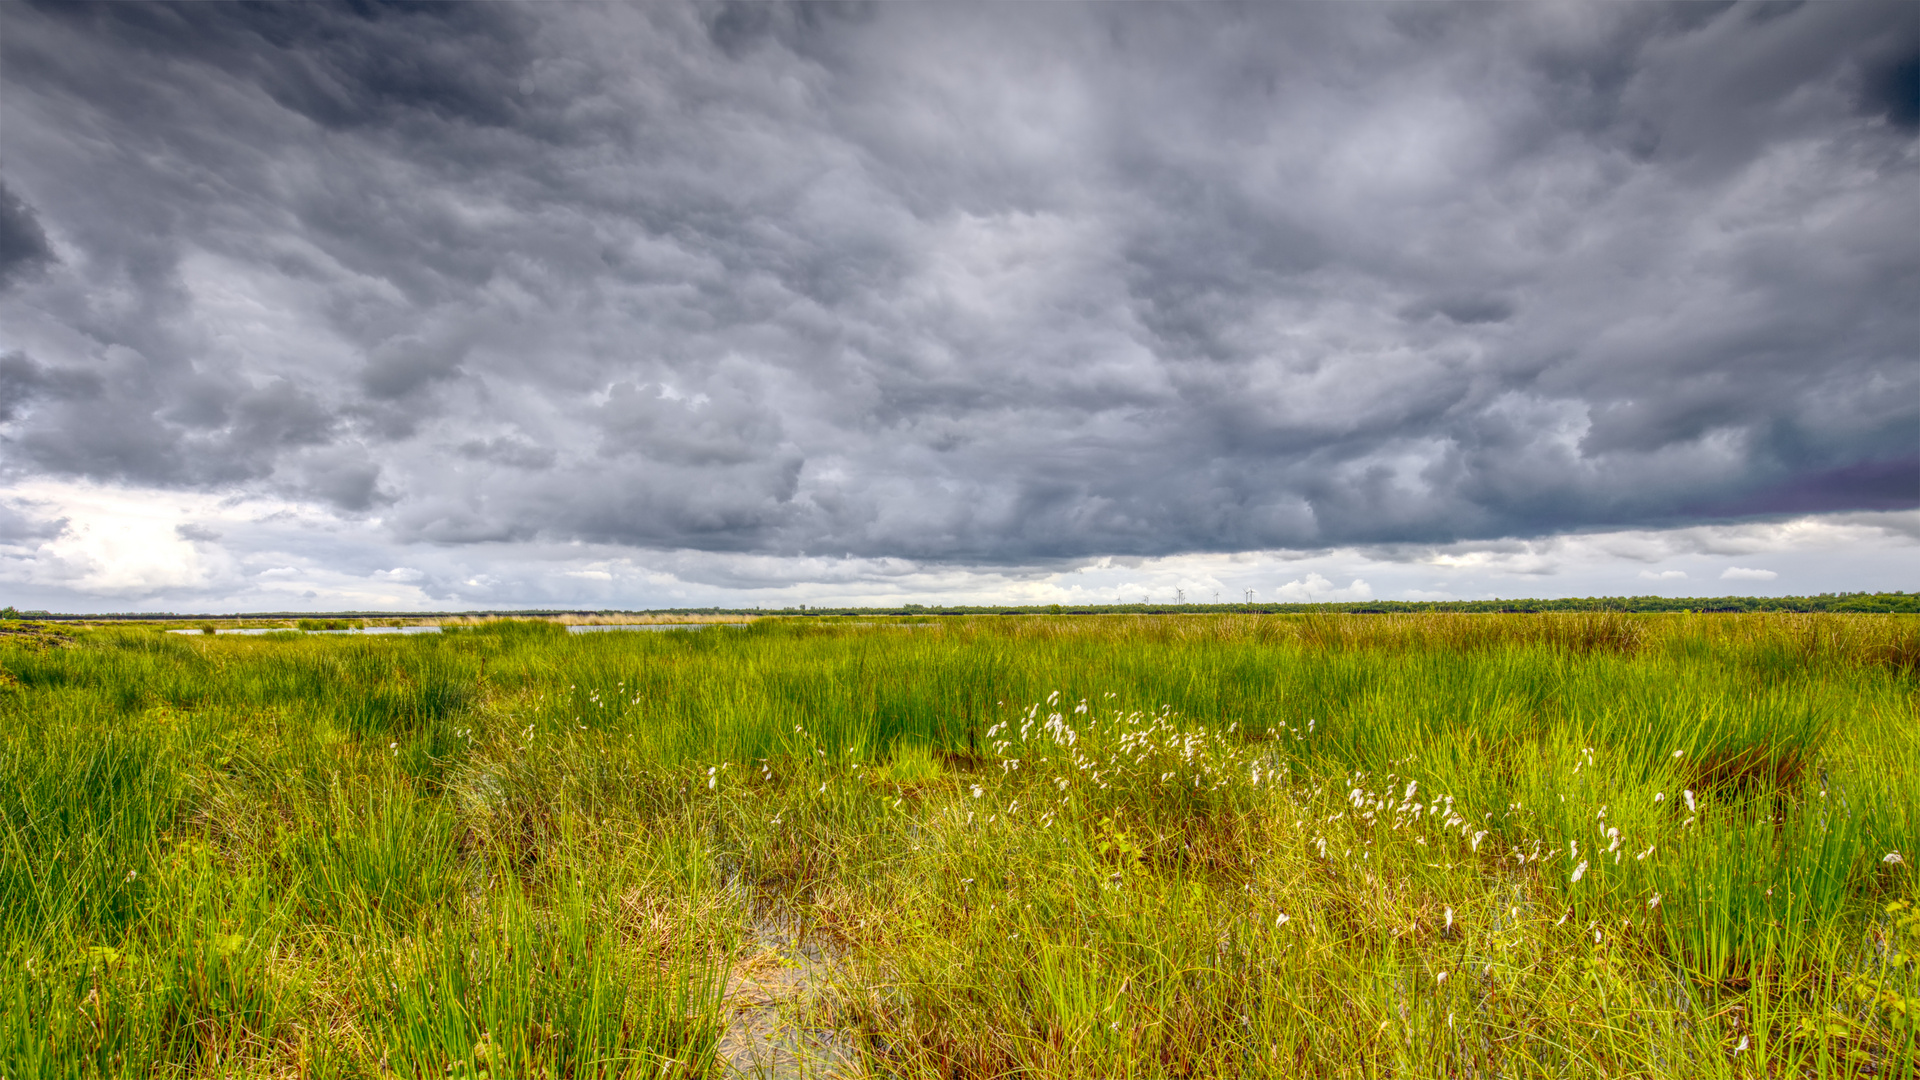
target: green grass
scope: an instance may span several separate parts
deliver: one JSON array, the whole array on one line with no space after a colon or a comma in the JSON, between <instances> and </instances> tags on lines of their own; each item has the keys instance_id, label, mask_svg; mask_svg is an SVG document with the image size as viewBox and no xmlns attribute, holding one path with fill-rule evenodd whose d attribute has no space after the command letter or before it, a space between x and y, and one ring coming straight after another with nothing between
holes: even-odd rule
<instances>
[{"instance_id":1,"label":"green grass","mask_svg":"<svg viewBox=\"0 0 1920 1080\"><path fill-rule=\"evenodd\" d=\"M774 940L819 959L803 1023L838 1030L859 1074L911 1077L1404 1076L1911 1076L1920 1054L1920 929L1913 861L1920 858L1919 620L1904 615L1209 615L941 620L932 626L767 619L746 629L570 635L548 622L499 622L417 637L217 637L110 628L0 641L0 1076L609 1077L729 1075L720 1050L740 978Z\"/></svg>"}]
</instances>

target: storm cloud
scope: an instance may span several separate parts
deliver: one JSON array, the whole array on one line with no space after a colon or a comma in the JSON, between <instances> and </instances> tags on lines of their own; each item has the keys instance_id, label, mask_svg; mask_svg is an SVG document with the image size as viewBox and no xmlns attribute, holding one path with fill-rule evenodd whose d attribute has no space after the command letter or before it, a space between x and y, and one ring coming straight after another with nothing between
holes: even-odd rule
<instances>
[{"instance_id":1,"label":"storm cloud","mask_svg":"<svg viewBox=\"0 0 1920 1080\"><path fill-rule=\"evenodd\" d=\"M1017 568L1097 558L1472 541L1920 506L1920 7L1911 3L1596 5L269 5L45 4L0 9L0 467L7 475L310 502L407 545L564 544L791 559L833 557Z\"/></svg>"}]
</instances>

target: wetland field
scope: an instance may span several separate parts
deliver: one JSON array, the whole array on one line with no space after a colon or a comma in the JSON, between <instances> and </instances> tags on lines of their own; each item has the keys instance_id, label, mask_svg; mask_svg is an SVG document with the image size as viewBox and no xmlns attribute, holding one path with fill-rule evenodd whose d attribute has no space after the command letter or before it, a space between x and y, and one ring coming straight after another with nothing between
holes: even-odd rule
<instances>
[{"instance_id":1,"label":"wetland field","mask_svg":"<svg viewBox=\"0 0 1920 1080\"><path fill-rule=\"evenodd\" d=\"M1920 1061L1920 697L1920 615L1663 614L1161 615L797 618L645 633L571 633L557 622L501 619L415 634L167 634L156 628L10 625L0 640L0 1077L1313 1077L1907 1077Z\"/></svg>"}]
</instances>

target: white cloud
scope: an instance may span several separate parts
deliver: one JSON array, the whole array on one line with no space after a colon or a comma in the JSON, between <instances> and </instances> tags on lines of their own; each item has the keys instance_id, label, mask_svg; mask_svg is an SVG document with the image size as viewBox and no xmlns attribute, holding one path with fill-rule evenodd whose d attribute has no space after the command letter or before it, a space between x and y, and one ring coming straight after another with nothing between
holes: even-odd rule
<instances>
[{"instance_id":1,"label":"white cloud","mask_svg":"<svg viewBox=\"0 0 1920 1080\"><path fill-rule=\"evenodd\" d=\"M1767 569L1736 567L1727 567L1720 576L1720 580L1739 581L1771 581L1777 579L1780 575L1775 571Z\"/></svg>"},{"instance_id":2,"label":"white cloud","mask_svg":"<svg viewBox=\"0 0 1920 1080\"><path fill-rule=\"evenodd\" d=\"M1676 570L1653 571L1643 570L1638 573L1638 578L1657 581L1674 580L1684 580L1688 578L1686 571Z\"/></svg>"},{"instance_id":3,"label":"white cloud","mask_svg":"<svg viewBox=\"0 0 1920 1080\"><path fill-rule=\"evenodd\" d=\"M1362 600L1372 598L1372 590L1366 581L1356 578L1345 588L1335 587L1330 580L1318 573L1312 573L1301 579L1290 581L1273 590L1272 601L1288 603L1305 603Z\"/></svg>"},{"instance_id":4,"label":"white cloud","mask_svg":"<svg viewBox=\"0 0 1920 1080\"><path fill-rule=\"evenodd\" d=\"M137 598L168 590L194 590L222 580L231 570L230 560L216 544L189 538L208 534L192 526L220 515L219 498L213 495L151 492L84 483L66 484L27 481L0 492L0 498L36 510L36 517L65 518L65 529L30 546L12 545L0 569L0 580L35 585L100 598Z\"/></svg>"}]
</instances>

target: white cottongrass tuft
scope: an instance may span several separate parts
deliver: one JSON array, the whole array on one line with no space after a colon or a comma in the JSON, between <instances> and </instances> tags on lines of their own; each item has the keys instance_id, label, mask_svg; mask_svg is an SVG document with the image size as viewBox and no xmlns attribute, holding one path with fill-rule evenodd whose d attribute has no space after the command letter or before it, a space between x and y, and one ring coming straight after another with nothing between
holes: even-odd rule
<instances>
[{"instance_id":1,"label":"white cottongrass tuft","mask_svg":"<svg viewBox=\"0 0 1920 1080\"><path fill-rule=\"evenodd\" d=\"M1697 813L1696 801L1694 792L1691 789L1687 789L1682 792L1690 813Z\"/></svg>"},{"instance_id":2,"label":"white cottongrass tuft","mask_svg":"<svg viewBox=\"0 0 1920 1080\"><path fill-rule=\"evenodd\" d=\"M1905 861L1899 851L1891 851L1883 857L1882 862L1886 864L1897 865L1902 865Z\"/></svg>"},{"instance_id":3,"label":"white cottongrass tuft","mask_svg":"<svg viewBox=\"0 0 1920 1080\"><path fill-rule=\"evenodd\" d=\"M1584 860L1577 865L1570 878L1570 883L1576 883L1580 881L1588 869L1588 862Z\"/></svg>"}]
</instances>

